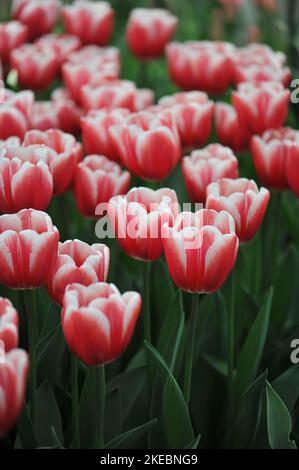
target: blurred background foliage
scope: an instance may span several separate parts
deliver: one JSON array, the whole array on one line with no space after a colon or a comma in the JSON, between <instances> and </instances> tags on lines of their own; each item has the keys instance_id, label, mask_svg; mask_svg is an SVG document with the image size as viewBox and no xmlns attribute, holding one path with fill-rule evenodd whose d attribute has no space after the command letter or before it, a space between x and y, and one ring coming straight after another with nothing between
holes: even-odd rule
<instances>
[{"instance_id":1,"label":"blurred background foliage","mask_svg":"<svg viewBox=\"0 0 299 470\"><path fill-rule=\"evenodd\" d=\"M153 327L153 345L143 345L141 318L129 348L123 357L107 367L106 447L124 448L144 447L235 448L291 448L299 444L299 365L291 365L290 358L292 339L299 338L299 204L294 195L287 192L281 194L273 192L270 205L262 228L254 241L241 247L236 268L237 281L235 338L237 405L233 418L228 413L227 388L227 311L230 295L230 278L218 293L201 297L197 330L190 411L186 406L180 390L184 368L183 344L188 338L187 327L192 297L184 293L186 318L182 317L179 299L168 274L164 258L151 265L151 311ZM125 42L125 26L130 10L138 6L159 6L168 8L180 18L176 40L224 39L240 46L253 39L269 44L273 49L286 51L294 77L299 77L299 1L279 0L275 11L256 7L255 1L247 1L232 19L216 0L181 0L147 1L111 0L116 12L116 25L112 44L121 49L123 67L122 77L136 81L139 87L153 87L157 98L177 90L168 77L165 58L149 63L147 70L127 50ZM6 438L5 446L71 447L70 413L71 409L69 372L70 358L60 327L60 311L49 299L45 289L39 289L37 301L39 313L38 374L39 390L39 432L34 436L26 408L19 419L17 437L14 431ZM63 238L80 238L89 242L96 241L92 225L80 218L74 204L73 197L71 193L53 200L49 211ZM127 257L113 240L106 240L111 249L111 267L109 280L118 285L121 291L132 289L142 290L142 263ZM95 430L94 413L90 404L96 401L93 370L80 365L80 401L81 445L90 448ZM181 203L187 199L179 167L164 183L177 191ZM256 178L250 155L239 155L240 172L242 176ZM148 392L146 369L147 360L155 374L151 397ZM298 104L290 109L288 124L298 129ZM21 311L22 306L16 293L0 287L0 294L9 297ZM1 0L0 13L2 20L9 17L10 1ZM25 322L21 317L22 346L27 347ZM231 101L229 91L221 100ZM134 184L146 184L135 179Z\"/></svg>"}]
</instances>

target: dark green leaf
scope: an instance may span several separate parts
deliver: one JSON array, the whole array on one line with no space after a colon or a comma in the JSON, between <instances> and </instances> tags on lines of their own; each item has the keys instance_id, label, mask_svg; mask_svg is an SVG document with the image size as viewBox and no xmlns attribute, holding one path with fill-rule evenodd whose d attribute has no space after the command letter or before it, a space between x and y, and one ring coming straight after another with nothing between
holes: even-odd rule
<instances>
[{"instance_id":1,"label":"dark green leaf","mask_svg":"<svg viewBox=\"0 0 299 470\"><path fill-rule=\"evenodd\" d=\"M284 372L272 382L272 386L281 398L287 407L290 413L291 413L298 398L299 394L299 364L292 366Z\"/></svg>"},{"instance_id":2,"label":"dark green leaf","mask_svg":"<svg viewBox=\"0 0 299 470\"><path fill-rule=\"evenodd\" d=\"M59 441L63 443L63 433L60 412L58 408L54 394L47 381L45 381L42 385L37 392L37 416L36 431L37 441L39 446L51 446L53 442L52 428L54 428L58 437Z\"/></svg>"}]
</instances>

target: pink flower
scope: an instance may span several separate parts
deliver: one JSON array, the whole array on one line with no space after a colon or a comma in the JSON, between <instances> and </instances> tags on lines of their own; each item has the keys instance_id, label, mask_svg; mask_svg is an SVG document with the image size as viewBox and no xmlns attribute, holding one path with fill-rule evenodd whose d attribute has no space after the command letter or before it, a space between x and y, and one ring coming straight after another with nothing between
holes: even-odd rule
<instances>
[{"instance_id":1,"label":"pink flower","mask_svg":"<svg viewBox=\"0 0 299 470\"><path fill-rule=\"evenodd\" d=\"M27 36L27 27L21 23L17 21L11 21L4 23L0 23L0 57L3 61L8 63L10 59L10 54L12 50L20 46L25 43Z\"/></svg>"},{"instance_id":2,"label":"pink flower","mask_svg":"<svg viewBox=\"0 0 299 470\"><path fill-rule=\"evenodd\" d=\"M12 92L8 97L7 95L4 103L0 104L0 138L5 139L12 136L23 138L30 125L30 118L32 111L34 100L34 94L30 91L25 91L14 94Z\"/></svg>"},{"instance_id":3,"label":"pink flower","mask_svg":"<svg viewBox=\"0 0 299 470\"><path fill-rule=\"evenodd\" d=\"M108 2L103 1L95 2L77 0L72 4L64 7L62 11L65 29L68 33L79 37L83 44L96 44L102 46L108 43L112 35L114 27L114 11Z\"/></svg>"},{"instance_id":4,"label":"pink flower","mask_svg":"<svg viewBox=\"0 0 299 470\"><path fill-rule=\"evenodd\" d=\"M208 293L218 290L222 285L235 264L239 243L234 230L234 221L230 214L224 211L218 212L211 210L200 210L195 213L185 212L180 213L175 220L172 228L166 224L162 228L164 250L169 271L172 278L178 288L189 292Z\"/></svg>"},{"instance_id":5,"label":"pink flower","mask_svg":"<svg viewBox=\"0 0 299 470\"><path fill-rule=\"evenodd\" d=\"M28 27L29 39L32 40L39 36L46 34L52 31L58 19L60 5L58 0L13 0L12 14L13 18L18 20Z\"/></svg>"},{"instance_id":6,"label":"pink flower","mask_svg":"<svg viewBox=\"0 0 299 470\"><path fill-rule=\"evenodd\" d=\"M214 182L221 178L227 177L230 178L238 178L238 162L230 148L217 144L211 144L201 150L196 150L192 152L190 156L184 157L182 163L182 171L188 193L193 202L205 202L207 186L212 182Z\"/></svg>"},{"instance_id":7,"label":"pink flower","mask_svg":"<svg viewBox=\"0 0 299 470\"><path fill-rule=\"evenodd\" d=\"M58 59L60 65L61 65L68 60L71 53L77 51L80 47L81 44L79 38L75 36L66 34L50 34L42 36L36 43L37 44L44 48L44 47L52 49L56 55Z\"/></svg>"},{"instance_id":8,"label":"pink flower","mask_svg":"<svg viewBox=\"0 0 299 470\"><path fill-rule=\"evenodd\" d=\"M9 299L4 298L0 297L0 341L3 341L6 353L13 349L17 348L19 340L19 330L18 332L19 324L19 319L18 314L16 310L13 306ZM1 369L1 362L0 367Z\"/></svg>"},{"instance_id":9,"label":"pink flower","mask_svg":"<svg viewBox=\"0 0 299 470\"><path fill-rule=\"evenodd\" d=\"M44 131L49 129L60 128L60 121L57 114L56 110L51 101L38 101L34 104L30 122L30 128L39 130Z\"/></svg>"},{"instance_id":10,"label":"pink flower","mask_svg":"<svg viewBox=\"0 0 299 470\"><path fill-rule=\"evenodd\" d=\"M270 197L270 192L266 189L262 187L259 191L255 181L244 178L234 179L224 178L216 182L210 184L207 189L207 195L206 208L218 211L224 210L230 213L234 218L236 227L236 231L241 243L250 241L254 237L262 222Z\"/></svg>"},{"instance_id":11,"label":"pink flower","mask_svg":"<svg viewBox=\"0 0 299 470\"><path fill-rule=\"evenodd\" d=\"M106 281L108 275L110 258L110 252L108 247L103 244L94 244L90 246L86 243L79 240L69 240L63 243L59 243L59 251L57 260L50 273L48 284L49 295L61 306L66 287L70 284L77 283L86 286L98 282Z\"/></svg>"},{"instance_id":12,"label":"pink flower","mask_svg":"<svg viewBox=\"0 0 299 470\"><path fill-rule=\"evenodd\" d=\"M59 123L58 127L63 131L67 133L74 134L78 134L80 130L80 119L83 114L83 112L81 108L77 106L77 105L71 97L67 90L60 88L56 88L53 92L51 96L52 106L58 119Z\"/></svg>"},{"instance_id":13,"label":"pink flower","mask_svg":"<svg viewBox=\"0 0 299 470\"><path fill-rule=\"evenodd\" d=\"M222 102L218 102L215 106L215 121L217 137L220 143L231 148L236 152L239 152L247 149L249 145L250 136L246 130L241 126L238 116L234 108L230 105Z\"/></svg>"},{"instance_id":14,"label":"pink flower","mask_svg":"<svg viewBox=\"0 0 299 470\"><path fill-rule=\"evenodd\" d=\"M126 193L130 185L130 174L126 171L122 171L121 167L116 163L109 160L104 156L94 155L90 155L83 160L77 167L75 178L75 194L76 200L80 213L87 217L95 217L96 213L96 208L99 204L108 202L112 196Z\"/></svg>"},{"instance_id":15,"label":"pink flower","mask_svg":"<svg viewBox=\"0 0 299 470\"><path fill-rule=\"evenodd\" d=\"M151 8L152 9L142 8L137 8L132 10L127 25L126 36L129 49L140 59L153 59L162 55L166 45L172 38L176 30L178 19L167 10Z\"/></svg>"}]
</instances>

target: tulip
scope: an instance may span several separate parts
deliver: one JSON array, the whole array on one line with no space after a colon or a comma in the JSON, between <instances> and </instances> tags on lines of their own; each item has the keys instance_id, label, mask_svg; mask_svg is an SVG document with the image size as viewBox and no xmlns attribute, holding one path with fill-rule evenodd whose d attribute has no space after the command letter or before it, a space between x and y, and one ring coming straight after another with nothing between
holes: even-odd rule
<instances>
[{"instance_id":1,"label":"tulip","mask_svg":"<svg viewBox=\"0 0 299 470\"><path fill-rule=\"evenodd\" d=\"M110 159L115 161L119 161L118 155L109 133L109 129L112 125L124 123L129 114L129 110L122 108L116 108L114 109L110 109L92 110L85 116L81 118L82 137L84 146L88 154L93 154L104 155Z\"/></svg>"},{"instance_id":2,"label":"tulip","mask_svg":"<svg viewBox=\"0 0 299 470\"><path fill-rule=\"evenodd\" d=\"M72 182L74 176L77 163L82 159L82 145L76 141L74 137L59 130L52 129L44 132L33 130L26 133L23 145L26 147L28 146L43 145L49 150L44 155L53 175L54 193L59 195L66 191Z\"/></svg>"},{"instance_id":3,"label":"tulip","mask_svg":"<svg viewBox=\"0 0 299 470\"><path fill-rule=\"evenodd\" d=\"M260 135L266 130L271 128L275 129L283 126L287 116L290 91L284 88L280 83L267 81L258 83L243 83L239 84L237 91L233 92L232 97L233 105L237 113L241 125L245 131L252 135L256 134Z\"/></svg>"},{"instance_id":4,"label":"tulip","mask_svg":"<svg viewBox=\"0 0 299 470\"><path fill-rule=\"evenodd\" d=\"M181 142L183 147L192 147L204 145L208 139L212 129L212 122L214 105L212 101L209 101L208 97L204 92L196 92L179 93L161 98L158 104L162 107L169 109L173 112L176 121Z\"/></svg>"},{"instance_id":5,"label":"tulip","mask_svg":"<svg viewBox=\"0 0 299 470\"><path fill-rule=\"evenodd\" d=\"M94 45L88 45L82 47L77 51L70 54L68 58L68 63L78 64L99 63L97 64L114 63L120 72L121 62L120 50L116 47L111 46L107 47L101 47Z\"/></svg>"},{"instance_id":6,"label":"tulip","mask_svg":"<svg viewBox=\"0 0 299 470\"><path fill-rule=\"evenodd\" d=\"M71 54L79 49L81 44L79 38L75 36L66 34L50 34L42 36L36 43L43 48L51 48L56 55L58 59L59 64L61 65L69 59L70 54Z\"/></svg>"},{"instance_id":7,"label":"tulip","mask_svg":"<svg viewBox=\"0 0 299 470\"><path fill-rule=\"evenodd\" d=\"M36 44L24 44L24 45L12 51L11 56L11 66L17 70L19 84L23 88L28 88L34 90L41 90L47 88L57 74L59 65L57 54L50 48L42 47Z\"/></svg>"},{"instance_id":8,"label":"tulip","mask_svg":"<svg viewBox=\"0 0 299 470\"><path fill-rule=\"evenodd\" d=\"M16 136L23 139L26 132L30 126L30 118L32 111L34 100L34 94L30 91L25 91L7 96L3 104L0 103L0 138L5 139L12 136Z\"/></svg>"},{"instance_id":9,"label":"tulip","mask_svg":"<svg viewBox=\"0 0 299 470\"><path fill-rule=\"evenodd\" d=\"M18 330L19 326L19 321L18 314L16 310L8 299L0 297L0 344L2 340L3 342L6 353L13 349L17 348L19 339L19 334ZM1 367L1 361L0 363L0 369Z\"/></svg>"},{"instance_id":10,"label":"tulip","mask_svg":"<svg viewBox=\"0 0 299 470\"><path fill-rule=\"evenodd\" d=\"M211 144L201 150L196 150L192 152L190 156L184 157L182 163L182 171L186 187L191 200L194 202L205 202L207 186L212 182L214 182L221 178L227 177L230 178L238 178L238 163L237 159L230 148L217 144Z\"/></svg>"},{"instance_id":11,"label":"tulip","mask_svg":"<svg viewBox=\"0 0 299 470\"><path fill-rule=\"evenodd\" d=\"M53 29L58 19L59 13L59 0L13 0L12 13L13 18L19 21L28 27L29 39L32 40L44 34L50 33Z\"/></svg>"},{"instance_id":12,"label":"tulip","mask_svg":"<svg viewBox=\"0 0 299 470\"><path fill-rule=\"evenodd\" d=\"M224 210L230 213L234 219L236 227L236 231L241 243L250 241L255 235L261 224L270 199L270 193L267 189L262 187L259 191L255 181L244 178L234 179L224 178L216 182L210 184L207 189L207 195L206 208L218 211Z\"/></svg>"},{"instance_id":13,"label":"tulip","mask_svg":"<svg viewBox=\"0 0 299 470\"><path fill-rule=\"evenodd\" d=\"M126 292L122 296L114 284L95 283L87 287L79 284L72 284L67 287L63 300L62 319L62 329L67 342L72 352L88 366L97 366L112 362L122 355L130 341L138 317L141 309L141 295L136 292Z\"/></svg>"},{"instance_id":14,"label":"tulip","mask_svg":"<svg viewBox=\"0 0 299 470\"><path fill-rule=\"evenodd\" d=\"M181 149L176 125L172 114L167 111L156 113L148 111L144 111L131 115L128 119L126 123L112 126L109 130L110 135L120 158L124 166L128 168L133 174L145 180L160 181L167 177L176 166L181 156Z\"/></svg>"},{"instance_id":15,"label":"tulip","mask_svg":"<svg viewBox=\"0 0 299 470\"><path fill-rule=\"evenodd\" d=\"M48 283L48 287L49 295L61 306L64 293L68 284L77 283L86 286L98 282L106 282L109 270L110 254L109 248L103 244L94 244L90 246L86 243L79 240L69 240L63 243L59 243L59 250L57 260L50 273Z\"/></svg>"},{"instance_id":16,"label":"tulip","mask_svg":"<svg viewBox=\"0 0 299 470\"><path fill-rule=\"evenodd\" d=\"M15 214L7 214L0 216L0 281L8 287L16 289L29 289L39 287L45 284L48 280L49 272L57 259L59 234L57 228L53 226L51 218L45 213L31 209L24 209Z\"/></svg>"},{"instance_id":17,"label":"tulip","mask_svg":"<svg viewBox=\"0 0 299 470\"><path fill-rule=\"evenodd\" d=\"M161 235L161 231L163 223L167 222L171 225L175 216L178 214L179 210L177 198L175 191L167 188L160 189L156 191L146 188L132 188L125 196L117 196L111 199L108 205L108 214L112 228L121 247L129 256L145 261L152 261L160 257L163 251Z\"/></svg>"},{"instance_id":18,"label":"tulip","mask_svg":"<svg viewBox=\"0 0 299 470\"><path fill-rule=\"evenodd\" d=\"M235 226L233 218L225 211L218 211L202 209L194 213L182 212L175 220L172 228L167 223L162 228L163 245L169 272L177 287L188 292L207 293L213 292L221 287L235 264L238 248L238 238L235 232Z\"/></svg>"},{"instance_id":19,"label":"tulip","mask_svg":"<svg viewBox=\"0 0 299 470\"><path fill-rule=\"evenodd\" d=\"M27 377L29 365L28 356L26 352L20 349L12 349L9 353L5 354L3 360L0 364L0 388L1 392L0 399L0 437L4 436L11 428L14 425L23 406L25 395Z\"/></svg>"},{"instance_id":20,"label":"tulip","mask_svg":"<svg viewBox=\"0 0 299 470\"><path fill-rule=\"evenodd\" d=\"M122 171L121 167L116 163L111 161L104 156L94 155L90 155L83 160L77 167L75 178L75 195L78 208L81 214L87 217L95 217L96 212L96 208L99 204L108 202L113 196L126 193L130 185L130 174L126 171Z\"/></svg>"},{"instance_id":21,"label":"tulip","mask_svg":"<svg viewBox=\"0 0 299 470\"><path fill-rule=\"evenodd\" d=\"M215 106L215 121L217 138L222 145L227 146L233 149L233 151L238 152L248 149L250 136L246 130L241 126L238 116L234 108L230 105L222 102L218 102Z\"/></svg>"},{"instance_id":22,"label":"tulip","mask_svg":"<svg viewBox=\"0 0 299 470\"><path fill-rule=\"evenodd\" d=\"M234 74L234 69L235 47L229 43L213 41L190 41L185 43L178 43L174 42L169 44L166 49L166 54L170 76L176 85L186 90L199 90L214 94L223 94L233 82Z\"/></svg>"},{"instance_id":23,"label":"tulip","mask_svg":"<svg viewBox=\"0 0 299 470\"><path fill-rule=\"evenodd\" d=\"M11 51L25 43L27 36L27 27L21 23L17 21L10 21L5 23L0 23L0 57L4 62L9 63Z\"/></svg>"},{"instance_id":24,"label":"tulip","mask_svg":"<svg viewBox=\"0 0 299 470\"><path fill-rule=\"evenodd\" d=\"M56 110L51 101L39 101L34 104L31 117L30 124L30 129L36 129L41 131L45 131L49 129L60 128L60 122Z\"/></svg>"},{"instance_id":25,"label":"tulip","mask_svg":"<svg viewBox=\"0 0 299 470\"><path fill-rule=\"evenodd\" d=\"M0 153L0 213L14 213L26 208L31 208L39 210L44 210L49 206L53 191L53 178L49 168L45 162L36 160L32 162L18 158L18 154L23 152L22 148L15 148L10 151L4 148ZM44 152L44 148L38 148L35 152ZM9 158L6 157L6 152L10 154Z\"/></svg>"},{"instance_id":26,"label":"tulip","mask_svg":"<svg viewBox=\"0 0 299 470\"><path fill-rule=\"evenodd\" d=\"M102 46L106 45L109 41L112 35L114 27L114 12L109 3L104 1L96 2L77 0L71 5L65 6L62 10L64 25L65 29L68 33L79 37L83 44L96 44Z\"/></svg>"},{"instance_id":27,"label":"tulip","mask_svg":"<svg viewBox=\"0 0 299 470\"><path fill-rule=\"evenodd\" d=\"M70 134L78 134L80 130L80 119L83 113L82 109L74 102L67 90L60 88L56 88L51 95L52 105L59 121L59 128L63 131Z\"/></svg>"},{"instance_id":28,"label":"tulip","mask_svg":"<svg viewBox=\"0 0 299 470\"><path fill-rule=\"evenodd\" d=\"M176 30L178 19L167 10L151 8L152 9L142 8L134 8L131 12L128 22L126 32L127 43L129 48L134 55L141 60L150 59L154 59L163 55L166 44L171 40Z\"/></svg>"},{"instance_id":29,"label":"tulip","mask_svg":"<svg viewBox=\"0 0 299 470\"><path fill-rule=\"evenodd\" d=\"M281 129L270 130L266 131L261 137L257 136L253 136L251 140L251 149L255 168L261 183L267 187L280 190L286 189L289 187L287 175L287 162L291 160L292 155L294 151L294 147L298 147L299 141L299 132L289 128L279 128Z\"/></svg>"}]
</instances>

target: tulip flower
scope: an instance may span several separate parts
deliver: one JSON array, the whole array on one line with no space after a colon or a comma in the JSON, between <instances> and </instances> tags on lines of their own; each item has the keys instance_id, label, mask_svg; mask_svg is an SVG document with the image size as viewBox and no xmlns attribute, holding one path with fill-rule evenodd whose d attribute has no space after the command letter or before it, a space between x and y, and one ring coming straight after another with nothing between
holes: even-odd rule
<instances>
[{"instance_id":1,"label":"tulip flower","mask_svg":"<svg viewBox=\"0 0 299 470\"><path fill-rule=\"evenodd\" d=\"M128 22L126 32L127 43L129 48L134 55L141 60L154 59L163 55L166 44L171 40L176 30L178 19L173 15L169 11L157 8L134 8L131 12Z\"/></svg>"},{"instance_id":2,"label":"tulip flower","mask_svg":"<svg viewBox=\"0 0 299 470\"><path fill-rule=\"evenodd\" d=\"M185 43L180 43L174 42L169 44L166 49L166 54L170 76L176 85L186 90L199 90L214 94L223 94L233 82L234 76L234 69L235 47L229 43L213 41L190 41Z\"/></svg>"},{"instance_id":3,"label":"tulip flower","mask_svg":"<svg viewBox=\"0 0 299 470\"><path fill-rule=\"evenodd\" d=\"M19 21L28 27L28 31L29 39L32 40L44 34L50 33L53 29L58 19L59 13L59 0L13 0L12 13L13 18Z\"/></svg>"},{"instance_id":4,"label":"tulip flower","mask_svg":"<svg viewBox=\"0 0 299 470\"><path fill-rule=\"evenodd\" d=\"M52 152L45 152L44 156L48 164L53 175L54 193L57 194L61 194L67 190L73 179L77 163L82 159L82 145L71 135L55 129L52 129L44 132L33 130L26 133L23 145L26 146L44 145L48 150L52 150Z\"/></svg>"},{"instance_id":5,"label":"tulip flower","mask_svg":"<svg viewBox=\"0 0 299 470\"><path fill-rule=\"evenodd\" d=\"M241 243L247 242L253 239L263 220L270 198L270 193L267 189L262 187L259 191L255 181L244 178L234 179L224 178L216 182L210 184L207 189L207 196L206 205L207 209L213 209L217 211L225 210L233 216L235 223L236 231Z\"/></svg>"},{"instance_id":6,"label":"tulip flower","mask_svg":"<svg viewBox=\"0 0 299 470\"><path fill-rule=\"evenodd\" d=\"M121 247L129 256L145 261L152 261L160 257L163 251L161 235L161 231L163 223L167 222L171 225L179 211L179 207L175 191L167 188L163 188L156 191L146 188L139 187L131 189L126 196L117 196L111 199L108 205L108 214L112 228Z\"/></svg>"},{"instance_id":7,"label":"tulip flower","mask_svg":"<svg viewBox=\"0 0 299 470\"><path fill-rule=\"evenodd\" d=\"M109 133L109 128L113 125L124 123L129 114L129 110L122 108L116 108L114 109L110 109L92 110L85 116L81 118L82 137L84 146L88 154L93 154L104 155L110 159L115 161L119 161L118 155Z\"/></svg>"},{"instance_id":8,"label":"tulip flower","mask_svg":"<svg viewBox=\"0 0 299 470\"><path fill-rule=\"evenodd\" d=\"M21 23L17 21L10 21L5 23L0 23L0 57L4 62L9 63L11 51L25 43L27 36L27 27Z\"/></svg>"},{"instance_id":9,"label":"tulip flower","mask_svg":"<svg viewBox=\"0 0 299 470\"><path fill-rule=\"evenodd\" d=\"M53 191L53 178L51 172L47 163L37 159L33 159L32 162L25 159L22 161L24 157L24 148L15 148L9 150L8 147L1 149L0 154L0 213L14 213L27 208L31 208L39 210L44 210L49 206ZM33 149L35 153L44 153L44 149L42 147ZM5 157L9 154L9 158Z\"/></svg>"},{"instance_id":10,"label":"tulip flower","mask_svg":"<svg viewBox=\"0 0 299 470\"><path fill-rule=\"evenodd\" d=\"M176 121L181 142L183 147L190 147L201 146L205 144L211 132L212 128L213 111L214 107L213 102L209 101L208 97L204 92L196 92L179 93L161 98L158 103L162 108L170 109L173 113Z\"/></svg>"},{"instance_id":11,"label":"tulip flower","mask_svg":"<svg viewBox=\"0 0 299 470\"><path fill-rule=\"evenodd\" d=\"M287 162L290 162L295 148L299 146L299 132L289 128L279 128L281 129L268 130L261 137L257 136L253 136L251 140L251 149L255 168L261 183L267 187L280 190L286 189L289 187L287 175Z\"/></svg>"},{"instance_id":12,"label":"tulip flower","mask_svg":"<svg viewBox=\"0 0 299 470\"><path fill-rule=\"evenodd\" d=\"M43 131L60 127L60 122L56 110L51 101L38 101L34 103L31 117L30 122L30 128L38 130Z\"/></svg>"},{"instance_id":13,"label":"tulip flower","mask_svg":"<svg viewBox=\"0 0 299 470\"><path fill-rule=\"evenodd\" d=\"M94 44L102 46L106 45L109 41L112 35L114 27L114 12L109 3L104 1L96 2L76 0L73 4L63 7L62 12L65 30L70 34L78 36L83 44Z\"/></svg>"},{"instance_id":14,"label":"tulip flower","mask_svg":"<svg viewBox=\"0 0 299 470\"><path fill-rule=\"evenodd\" d=\"M63 131L70 134L78 134L80 130L80 119L83 113L82 109L75 103L66 89L60 88L56 88L51 95L52 105L59 121L59 128Z\"/></svg>"},{"instance_id":15,"label":"tulip flower","mask_svg":"<svg viewBox=\"0 0 299 470\"><path fill-rule=\"evenodd\" d=\"M147 111L143 111L130 116L127 121L123 124L112 126L109 130L110 135L120 158L124 166L128 168L133 174L145 180L160 181L167 177L176 166L181 156L181 149L177 129L173 115L168 111L157 113Z\"/></svg>"},{"instance_id":16,"label":"tulip flower","mask_svg":"<svg viewBox=\"0 0 299 470\"><path fill-rule=\"evenodd\" d=\"M83 64L94 63L101 64L114 63L117 67L120 72L121 60L120 50L116 47L112 46L106 47L100 47L96 45L88 45L82 47L77 51L70 54L68 58L68 62L74 64Z\"/></svg>"},{"instance_id":17,"label":"tulip flower","mask_svg":"<svg viewBox=\"0 0 299 470\"><path fill-rule=\"evenodd\" d=\"M24 91L14 94L12 93L7 96L3 104L0 103L0 139L5 139L12 136L16 136L23 139L26 132L30 126L30 118L32 111L34 100L34 94L30 91Z\"/></svg>"},{"instance_id":18,"label":"tulip flower","mask_svg":"<svg viewBox=\"0 0 299 470\"><path fill-rule=\"evenodd\" d=\"M183 212L177 216L172 227L166 224L162 228L163 245L169 271L177 287L189 292L206 293L213 292L220 288L235 264L238 248L238 238L235 232L235 225L232 216L227 212L202 209L194 213Z\"/></svg>"},{"instance_id":19,"label":"tulip flower","mask_svg":"<svg viewBox=\"0 0 299 470\"><path fill-rule=\"evenodd\" d=\"M250 136L246 130L241 126L238 116L235 110L231 105L224 103L218 102L215 106L215 121L217 138L222 145L230 147L233 151L238 152L242 151L247 149L249 145Z\"/></svg>"},{"instance_id":20,"label":"tulip flower","mask_svg":"<svg viewBox=\"0 0 299 470\"><path fill-rule=\"evenodd\" d=\"M103 244L97 244L89 245L79 240L69 240L63 243L59 243L59 250L57 259L49 275L48 287L49 295L61 306L64 293L68 284L78 283L85 286L98 282L106 282L109 270L110 254L109 248Z\"/></svg>"},{"instance_id":21,"label":"tulip flower","mask_svg":"<svg viewBox=\"0 0 299 470\"><path fill-rule=\"evenodd\" d=\"M49 272L57 259L59 235L57 228L53 226L51 218L44 212L31 209L24 209L15 214L7 214L0 216L0 282L13 289L29 289L39 287L45 284L48 280Z\"/></svg>"},{"instance_id":22,"label":"tulip flower","mask_svg":"<svg viewBox=\"0 0 299 470\"><path fill-rule=\"evenodd\" d=\"M96 212L96 208L99 204L108 202L113 196L126 193L130 185L130 173L126 171L122 171L121 167L116 163L111 161L104 156L94 155L89 155L78 165L75 176L75 196L78 208L81 214L87 217L95 217Z\"/></svg>"},{"instance_id":23,"label":"tulip flower","mask_svg":"<svg viewBox=\"0 0 299 470\"><path fill-rule=\"evenodd\" d=\"M201 150L196 150L192 152L190 156L184 157L182 163L182 171L186 187L191 200L194 202L205 202L207 186L212 182L224 177L233 178L238 178L238 163L237 159L230 148L217 144L211 144Z\"/></svg>"},{"instance_id":24,"label":"tulip flower","mask_svg":"<svg viewBox=\"0 0 299 470\"><path fill-rule=\"evenodd\" d=\"M18 314L16 310L8 299L0 297L0 342L3 341L4 345L5 351L8 352L13 349L17 348L19 340L19 334L18 330L19 326L19 319ZM1 367L1 361L0 363L0 369Z\"/></svg>"},{"instance_id":25,"label":"tulip flower","mask_svg":"<svg viewBox=\"0 0 299 470\"><path fill-rule=\"evenodd\" d=\"M61 65L69 59L70 54L71 54L79 49L81 44L79 38L75 36L66 34L50 34L42 36L36 43L43 48L51 48L56 55L58 59L59 64Z\"/></svg>"},{"instance_id":26,"label":"tulip flower","mask_svg":"<svg viewBox=\"0 0 299 470\"><path fill-rule=\"evenodd\" d=\"M0 399L0 437L4 436L12 427L15 423L22 408L24 401L29 363L27 354L24 350L18 349L13 349L5 355L0 364L0 388L1 392Z\"/></svg>"},{"instance_id":27,"label":"tulip flower","mask_svg":"<svg viewBox=\"0 0 299 470\"><path fill-rule=\"evenodd\" d=\"M267 81L268 82L250 83L241 83L238 87L237 91L233 92L232 97L233 105L237 113L241 125L245 131L252 135L256 134L260 135L266 130L271 128L275 129L283 126L287 116L290 91L284 88L280 83Z\"/></svg>"},{"instance_id":28,"label":"tulip flower","mask_svg":"<svg viewBox=\"0 0 299 470\"><path fill-rule=\"evenodd\" d=\"M136 292L126 292L122 296L114 284L95 283L87 287L80 284L72 284L67 287L63 300L62 319L62 327L65 338L72 352L88 366L99 366L114 361L124 352L130 341L138 317L141 309L141 295Z\"/></svg>"}]
</instances>

